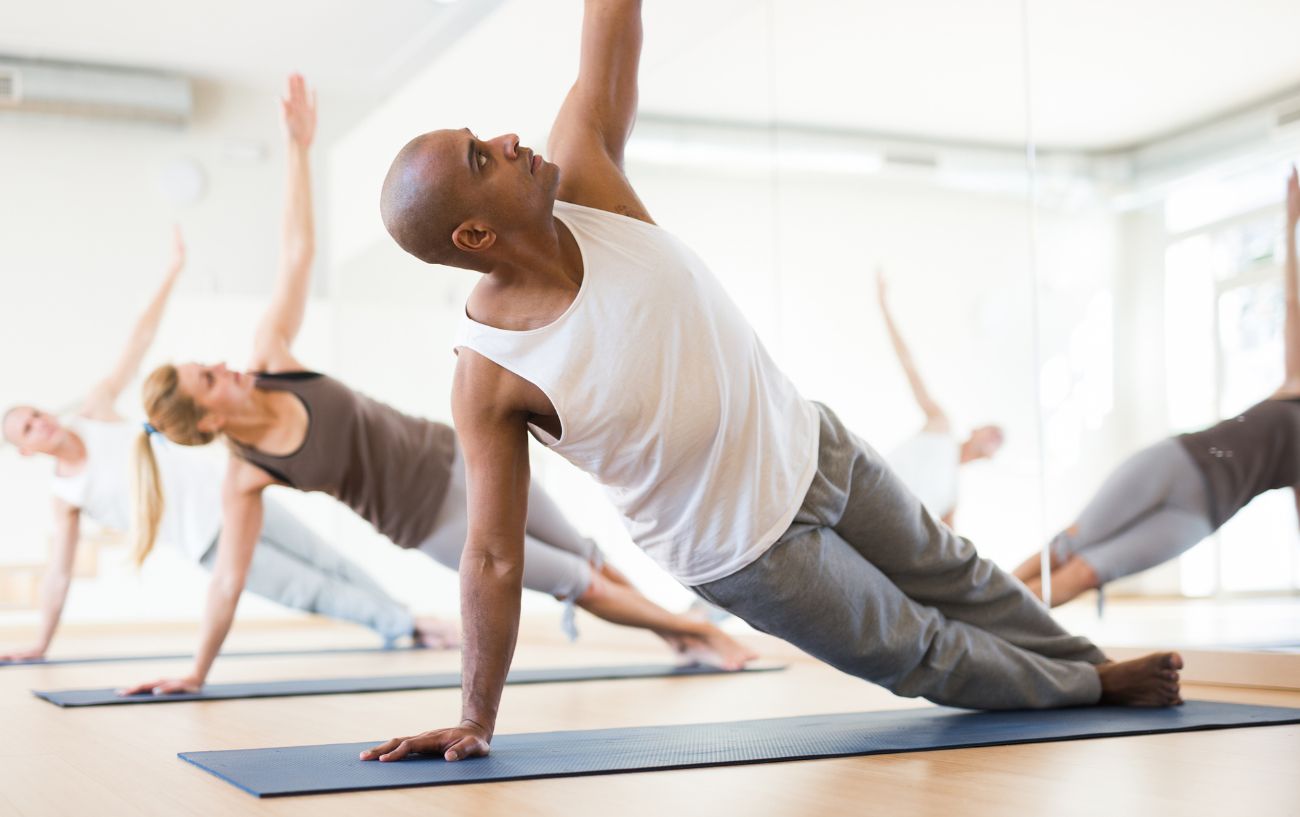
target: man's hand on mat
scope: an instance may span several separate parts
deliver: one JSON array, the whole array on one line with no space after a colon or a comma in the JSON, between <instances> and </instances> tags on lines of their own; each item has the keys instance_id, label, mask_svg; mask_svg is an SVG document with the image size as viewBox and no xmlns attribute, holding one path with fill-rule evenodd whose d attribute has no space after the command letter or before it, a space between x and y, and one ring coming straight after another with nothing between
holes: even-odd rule
<instances>
[{"instance_id":1,"label":"man's hand on mat","mask_svg":"<svg viewBox=\"0 0 1300 817\"><path fill-rule=\"evenodd\" d=\"M397 761L411 754L442 754L445 761L456 761L470 757L485 756L489 753L491 733L473 721L465 720L457 727L426 732L416 736L393 739L360 753L360 760Z\"/></svg>"},{"instance_id":2,"label":"man's hand on mat","mask_svg":"<svg viewBox=\"0 0 1300 817\"><path fill-rule=\"evenodd\" d=\"M24 650L20 650L9 653L0 653L0 661L10 662L35 660L43 658L46 650L42 647L34 647Z\"/></svg>"},{"instance_id":3,"label":"man's hand on mat","mask_svg":"<svg viewBox=\"0 0 1300 817\"><path fill-rule=\"evenodd\" d=\"M200 691L203 685L202 680L191 676L181 678L159 679L118 690L118 695L125 696L144 694L160 695L186 693L196 693Z\"/></svg>"}]
</instances>

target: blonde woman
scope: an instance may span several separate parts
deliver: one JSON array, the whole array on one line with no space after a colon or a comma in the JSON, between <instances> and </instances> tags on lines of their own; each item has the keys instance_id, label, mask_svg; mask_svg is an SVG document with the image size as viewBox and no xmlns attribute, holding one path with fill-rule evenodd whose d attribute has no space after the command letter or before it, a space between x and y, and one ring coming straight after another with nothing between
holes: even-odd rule
<instances>
[{"instance_id":1,"label":"blonde woman","mask_svg":"<svg viewBox=\"0 0 1300 817\"><path fill-rule=\"evenodd\" d=\"M248 373L198 363L159 366L145 381L144 403L151 427L177 445L204 445L222 436L231 450L223 492L223 523L196 664L189 676L153 680L128 688L124 693L196 691L203 685L229 628L255 552L257 530L265 513L263 491L274 485L327 493L353 509L398 546L422 551L444 565L457 570L465 539L467 492L464 462L452 427L409 415L357 392L334 378L307 369L291 351L304 315L309 284L313 230L305 149L291 152L292 175L283 263L271 302L258 328ZM625 578L604 561L594 542L577 534L543 490L528 491L527 559L523 577L525 586L566 601L614 623L652 630L682 656L738 669L754 655L711 624L662 609L637 592ZM295 141L310 141L316 110L296 76L284 116ZM143 505L151 506L149 447L142 444Z\"/></svg>"},{"instance_id":2,"label":"blonde woman","mask_svg":"<svg viewBox=\"0 0 1300 817\"><path fill-rule=\"evenodd\" d=\"M133 328L127 344L109 374L92 387L73 416L63 421L55 414L27 404L8 408L0 425L5 440L26 456L45 456L54 462L53 493L54 548L41 593L41 621L34 645L0 653L0 661L32 661L44 658L57 631L70 587L83 517L111 530L126 531L133 527L130 482L132 447L140 433L140 423L127 422L114 408L119 394L134 377L155 336L170 295L185 262L185 246L177 230L170 264L163 280ZM305 525L275 503L269 503L260 534L259 559L250 567L248 589L293 608L320 613L369 627L390 641L409 634L434 647L455 641L456 625L429 619L417 619L358 568L331 549ZM168 501L153 532L189 559L211 570L220 524L221 463L196 450L158 444L155 451L158 479L164 484ZM136 561L142 563L148 551L137 550Z\"/></svg>"}]
</instances>

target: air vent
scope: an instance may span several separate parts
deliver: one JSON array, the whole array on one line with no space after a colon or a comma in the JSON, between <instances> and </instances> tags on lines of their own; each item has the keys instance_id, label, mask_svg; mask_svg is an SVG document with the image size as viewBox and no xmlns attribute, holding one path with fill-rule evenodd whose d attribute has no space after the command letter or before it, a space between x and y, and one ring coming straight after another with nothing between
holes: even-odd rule
<instances>
[{"instance_id":1,"label":"air vent","mask_svg":"<svg viewBox=\"0 0 1300 817\"><path fill-rule=\"evenodd\" d=\"M37 113L181 124L189 120L192 109L192 94L189 81L184 77L137 69L16 59L0 56L0 106L16 110Z\"/></svg>"},{"instance_id":2,"label":"air vent","mask_svg":"<svg viewBox=\"0 0 1300 817\"><path fill-rule=\"evenodd\" d=\"M0 67L0 106L16 106L21 102L20 75L17 70Z\"/></svg>"}]
</instances>

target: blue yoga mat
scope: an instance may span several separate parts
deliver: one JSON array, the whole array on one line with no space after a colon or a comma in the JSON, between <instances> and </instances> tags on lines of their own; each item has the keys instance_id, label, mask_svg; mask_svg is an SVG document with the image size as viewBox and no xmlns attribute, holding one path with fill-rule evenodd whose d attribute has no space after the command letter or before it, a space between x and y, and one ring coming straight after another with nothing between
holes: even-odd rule
<instances>
[{"instance_id":1,"label":"blue yoga mat","mask_svg":"<svg viewBox=\"0 0 1300 817\"><path fill-rule=\"evenodd\" d=\"M121 697L114 688L60 690L34 690L34 695L62 707L77 707L239 699L460 688L460 673L439 673L414 675L290 680L206 685L201 692L164 695L143 694ZM509 684L521 684L733 674L781 670L783 666L761 665L734 672L697 664L684 666L656 664L643 665L530 669L511 670L507 680Z\"/></svg>"},{"instance_id":2,"label":"blue yoga mat","mask_svg":"<svg viewBox=\"0 0 1300 817\"><path fill-rule=\"evenodd\" d=\"M256 796L263 797L649 771L1120 736L1170 732L1300 723L1300 709L1191 701L1182 706L1163 709L1088 707L1074 709L975 713L945 708L826 715L719 723L523 734L495 736L490 756L447 764L439 757L420 756L397 762L360 761L357 753L384 741L277 748L180 753L179 757Z\"/></svg>"},{"instance_id":3,"label":"blue yoga mat","mask_svg":"<svg viewBox=\"0 0 1300 817\"><path fill-rule=\"evenodd\" d=\"M402 647L354 647L253 651L233 651L220 653L222 658L285 657L348 654L385 653L396 653L416 651L423 651L430 648L419 646L406 646ZM193 654L186 653L168 654L117 656L102 656L23 660L15 661L0 661L0 668L13 667L104 663L193 659Z\"/></svg>"}]
</instances>

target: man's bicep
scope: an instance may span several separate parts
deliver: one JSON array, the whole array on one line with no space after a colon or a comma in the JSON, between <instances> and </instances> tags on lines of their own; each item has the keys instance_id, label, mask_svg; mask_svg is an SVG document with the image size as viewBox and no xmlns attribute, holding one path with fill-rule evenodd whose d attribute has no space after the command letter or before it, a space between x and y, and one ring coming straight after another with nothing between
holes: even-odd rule
<instances>
[{"instance_id":1,"label":"man's bicep","mask_svg":"<svg viewBox=\"0 0 1300 817\"><path fill-rule=\"evenodd\" d=\"M520 403L509 381L510 375L475 353L462 348L453 387L453 415L465 463L469 541L467 547L485 548L501 556L521 555L525 527L529 470L527 432L528 412Z\"/></svg>"}]
</instances>

